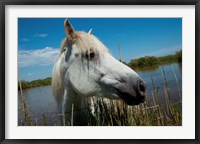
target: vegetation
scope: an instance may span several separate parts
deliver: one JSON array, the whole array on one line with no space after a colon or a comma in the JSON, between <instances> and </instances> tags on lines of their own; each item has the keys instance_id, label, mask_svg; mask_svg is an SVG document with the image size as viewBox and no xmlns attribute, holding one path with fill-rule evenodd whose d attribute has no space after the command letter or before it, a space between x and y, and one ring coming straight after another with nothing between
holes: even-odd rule
<instances>
[{"instance_id":1,"label":"vegetation","mask_svg":"<svg viewBox=\"0 0 200 144\"><path fill-rule=\"evenodd\" d=\"M90 116L85 116L81 119L87 119L87 125L104 126L182 126L182 107L181 92L179 88L178 90L177 97L179 94L179 100L174 102L172 98L171 100L170 90L168 86L168 82L163 68L161 68L161 74L163 78L163 85L159 86L160 88L158 89L156 85L152 76L148 77L151 79L153 88L152 95L146 97L148 98L145 103L141 104L137 106L127 106L123 101L115 100L110 100L103 98L99 98L96 104L91 107L85 108L89 110L94 107L94 111ZM22 105L21 111L23 115L23 117L19 125L29 125L33 126L42 125L44 126L49 125L59 125L60 115L56 117L51 115L49 115L45 112L41 119L41 124L38 123L37 119L32 118L29 114L30 110L26 105L25 100L23 100ZM163 95L159 95L159 90L163 90L164 91ZM177 79L176 74L172 68L174 74L174 78ZM71 125L71 122L66 122L66 125ZM52 123L48 123L48 119ZM177 82L177 87L179 87L178 84Z\"/></svg>"},{"instance_id":2,"label":"vegetation","mask_svg":"<svg viewBox=\"0 0 200 144\"><path fill-rule=\"evenodd\" d=\"M52 78L50 77L44 79L40 80L42 79L31 81L32 82L22 81L18 82L18 90L20 90L20 84L21 82L21 86L23 90L25 89L41 86L48 85L52 84L51 83Z\"/></svg>"},{"instance_id":3,"label":"vegetation","mask_svg":"<svg viewBox=\"0 0 200 144\"><path fill-rule=\"evenodd\" d=\"M176 52L176 56L178 60L178 62L180 62L181 64L182 60L182 50Z\"/></svg>"},{"instance_id":4,"label":"vegetation","mask_svg":"<svg viewBox=\"0 0 200 144\"><path fill-rule=\"evenodd\" d=\"M168 63L177 62L181 63L182 61L182 50L178 51L175 53L177 54L165 56L161 57L147 56L136 59L132 59L128 64L128 66L129 66L134 69L141 68L146 68L158 65L159 64L163 64Z\"/></svg>"},{"instance_id":5,"label":"vegetation","mask_svg":"<svg viewBox=\"0 0 200 144\"><path fill-rule=\"evenodd\" d=\"M153 56L147 56L140 58L131 60L129 64L128 65L132 68L137 68L140 67L138 68L146 67L159 64L159 62L158 58L157 58Z\"/></svg>"}]
</instances>

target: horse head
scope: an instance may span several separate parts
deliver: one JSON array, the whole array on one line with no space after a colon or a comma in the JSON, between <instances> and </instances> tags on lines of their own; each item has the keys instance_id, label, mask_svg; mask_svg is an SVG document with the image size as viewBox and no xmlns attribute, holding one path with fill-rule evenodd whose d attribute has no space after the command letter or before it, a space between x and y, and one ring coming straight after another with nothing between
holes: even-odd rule
<instances>
[{"instance_id":1,"label":"horse head","mask_svg":"<svg viewBox=\"0 0 200 144\"><path fill-rule=\"evenodd\" d=\"M66 37L63 42L62 46L61 55L57 62L59 66L57 64L54 66L54 71L56 71L55 69L59 69L60 77L62 79L56 79L53 75L53 81L54 93L60 93L58 88L56 89L55 87L59 86L66 90L66 93L70 93L68 92L71 91L82 97L98 96L102 97L106 97L112 99L121 99L125 101L129 105L136 105L144 102L145 98L145 94L146 88L145 83L141 77L133 70L113 57L109 52L105 45L93 35L91 29L88 33L75 31L73 27L70 23L67 18L64 23L65 33L66 31ZM61 81L56 83L55 81Z\"/></svg>"}]
</instances>

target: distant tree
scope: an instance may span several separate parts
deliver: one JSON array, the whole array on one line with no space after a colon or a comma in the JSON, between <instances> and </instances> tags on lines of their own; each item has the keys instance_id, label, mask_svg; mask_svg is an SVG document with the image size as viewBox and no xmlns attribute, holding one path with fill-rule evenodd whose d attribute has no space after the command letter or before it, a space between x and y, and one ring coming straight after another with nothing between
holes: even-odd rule
<instances>
[{"instance_id":1,"label":"distant tree","mask_svg":"<svg viewBox=\"0 0 200 144\"><path fill-rule=\"evenodd\" d=\"M36 80L34 80L30 82L25 81L21 81L22 90L34 87L42 86L46 85L50 85L51 83L52 78L50 77L48 77L48 78ZM18 82L18 90L20 90L20 82Z\"/></svg>"},{"instance_id":2,"label":"distant tree","mask_svg":"<svg viewBox=\"0 0 200 144\"><path fill-rule=\"evenodd\" d=\"M176 56L179 63L180 62L181 64L182 60L182 50L176 52Z\"/></svg>"},{"instance_id":3,"label":"distant tree","mask_svg":"<svg viewBox=\"0 0 200 144\"><path fill-rule=\"evenodd\" d=\"M137 68L146 67L154 65L159 64L159 61L156 57L152 56L144 56L146 57L142 57L137 59L133 59L128 63L128 67L129 66L132 68Z\"/></svg>"}]
</instances>

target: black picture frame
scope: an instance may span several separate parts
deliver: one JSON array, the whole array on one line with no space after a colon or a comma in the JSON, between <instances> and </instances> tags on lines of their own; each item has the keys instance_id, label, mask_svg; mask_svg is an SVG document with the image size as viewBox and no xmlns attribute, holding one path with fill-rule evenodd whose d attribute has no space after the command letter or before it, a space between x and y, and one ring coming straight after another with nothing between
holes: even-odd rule
<instances>
[{"instance_id":1,"label":"black picture frame","mask_svg":"<svg viewBox=\"0 0 200 144\"><path fill-rule=\"evenodd\" d=\"M200 57L199 59L200 51L199 53L200 45L200 0L122 0L124 1L116 0L113 1L109 0L94 0L96 1L88 0L55 0L57 1L51 0L0 0L0 9L1 13L0 20L0 27L1 25L0 32L0 60L1 58L0 67L0 80L1 84L0 89L1 94L0 97L0 142L3 143L17 143L15 144L22 143L36 143L40 144L45 143L137 143L141 144L146 143L154 143L152 144L161 143L172 144L176 143L187 144L196 144L200 143L200 138L199 133L200 127L199 123L200 119L200 108L199 103L200 105L199 92L199 80L200 80L198 75L200 71L199 70L199 63ZM6 65L5 58L6 54L5 53L5 9L6 5L195 5L195 139L135 139L113 140L115 139L109 140L102 139L100 140L74 140L70 139L66 140L62 139L56 140L57 139L52 140L48 139L43 140L31 139L27 140L5 139L5 96L6 98L5 91L6 87L5 86L6 81L5 80L6 75L5 72L5 63Z\"/></svg>"}]
</instances>

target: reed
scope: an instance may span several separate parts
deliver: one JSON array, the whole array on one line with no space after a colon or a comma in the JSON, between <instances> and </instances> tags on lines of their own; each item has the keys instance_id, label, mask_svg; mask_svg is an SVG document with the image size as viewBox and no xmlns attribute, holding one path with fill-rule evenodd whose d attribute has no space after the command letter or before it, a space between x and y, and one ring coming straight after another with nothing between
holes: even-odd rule
<instances>
[{"instance_id":1,"label":"reed","mask_svg":"<svg viewBox=\"0 0 200 144\"><path fill-rule=\"evenodd\" d=\"M179 86L177 77L175 72L171 64L170 66L173 72L174 77L176 81L176 85L177 87L178 93L180 100L181 102L182 100L182 98L180 88Z\"/></svg>"}]
</instances>

